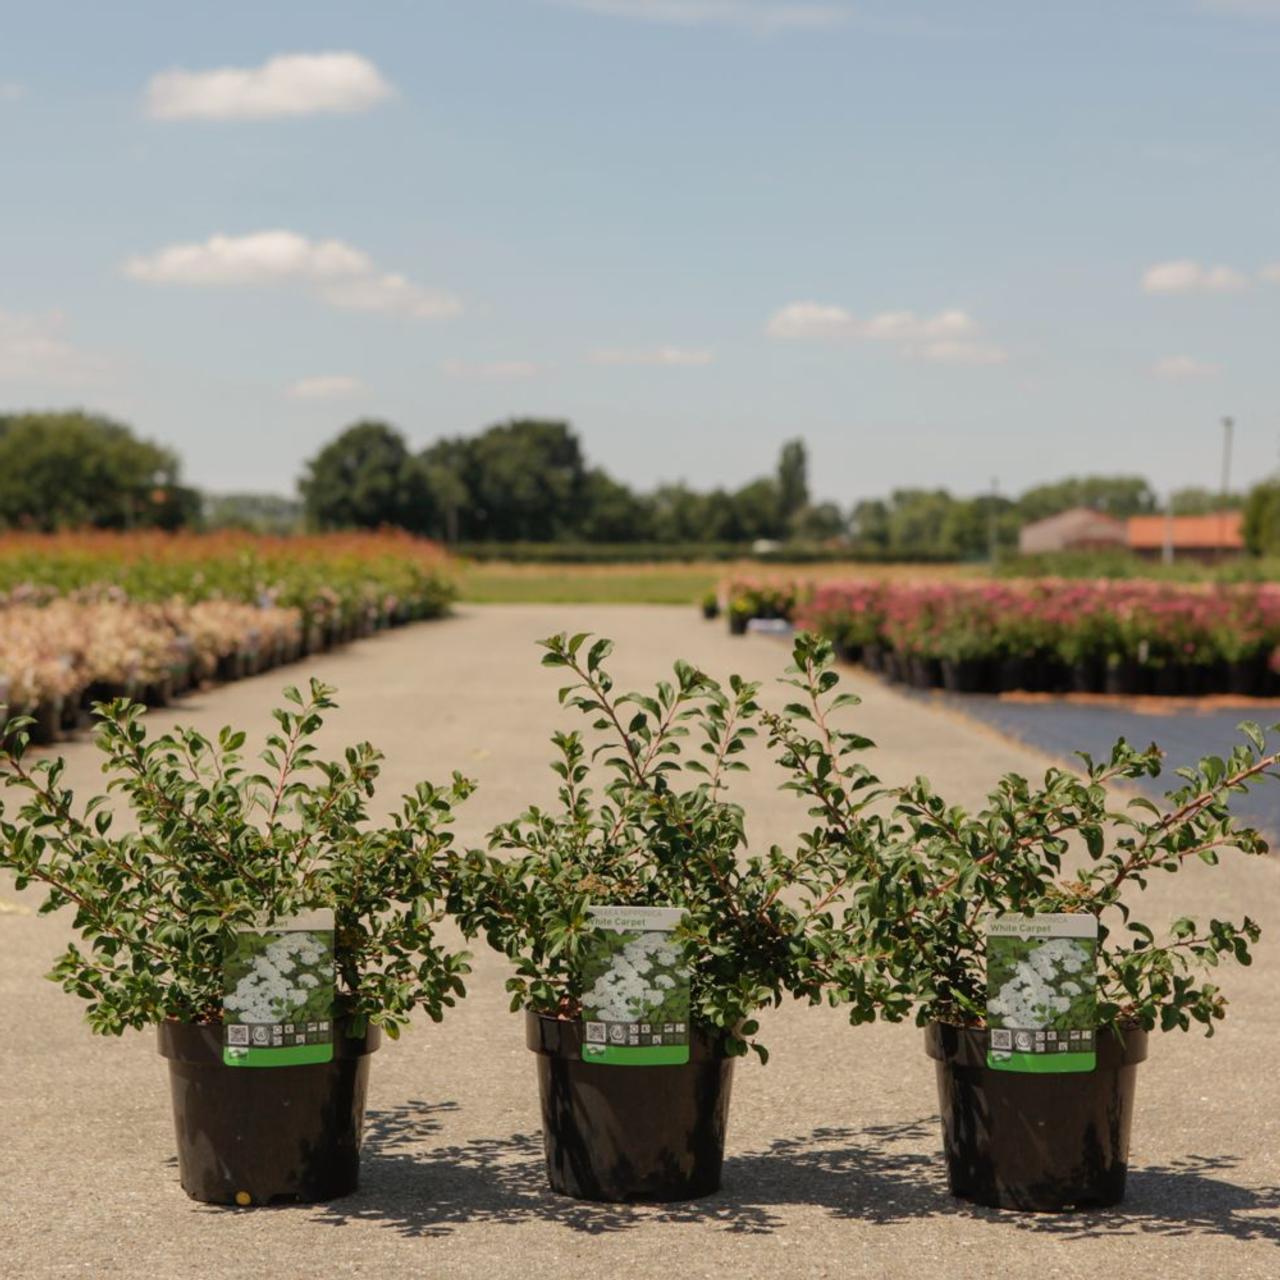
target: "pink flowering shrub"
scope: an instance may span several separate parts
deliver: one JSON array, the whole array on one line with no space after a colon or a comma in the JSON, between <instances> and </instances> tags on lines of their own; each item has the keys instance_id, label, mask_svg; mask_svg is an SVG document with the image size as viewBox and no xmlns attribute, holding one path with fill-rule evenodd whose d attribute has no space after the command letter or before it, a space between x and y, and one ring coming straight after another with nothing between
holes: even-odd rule
<instances>
[{"instance_id":1,"label":"pink flowering shrub","mask_svg":"<svg viewBox=\"0 0 1280 1280\"><path fill-rule=\"evenodd\" d=\"M1222 677L1223 669L1242 666L1264 668L1280 645L1280 586L1269 584L1232 585L1178 584L1137 580L1036 580L1023 581L874 583L857 581L820 585L794 615L798 626L825 635L848 656L876 647L905 658L957 663L1028 661L1052 664L1057 670L1104 670L1133 666L1151 672L1197 672L1206 679Z\"/></svg>"}]
</instances>

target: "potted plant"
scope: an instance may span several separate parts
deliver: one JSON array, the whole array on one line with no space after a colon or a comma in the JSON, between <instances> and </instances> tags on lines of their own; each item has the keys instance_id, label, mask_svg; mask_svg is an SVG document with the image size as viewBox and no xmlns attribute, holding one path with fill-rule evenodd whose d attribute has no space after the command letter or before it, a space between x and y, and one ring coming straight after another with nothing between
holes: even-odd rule
<instances>
[{"instance_id":1,"label":"potted plant","mask_svg":"<svg viewBox=\"0 0 1280 1280\"><path fill-rule=\"evenodd\" d=\"M369 1057L385 1032L394 1039L418 1007L436 1021L463 991L466 957L448 951L433 933L446 897L453 809L471 787L457 774L448 788L421 783L384 826L366 821L382 756L365 742L326 762L313 741L334 691L313 679L306 697L291 688L258 760L244 759L245 733L226 728L212 741L190 728L149 738L139 705L122 700L98 706L96 740L111 778L107 791L80 805L63 781L62 759L28 760L28 720L13 721L0 742L0 783L22 795L17 808L0 806L0 866L48 890L43 912L70 906L81 942L70 944L49 975L67 991L86 999L88 1026L101 1035L157 1025L159 1050L169 1063L182 1186L197 1201L238 1205L312 1201L347 1194L356 1187ZM131 830L117 831L110 793L122 794L132 812Z\"/></svg>"},{"instance_id":2,"label":"potted plant","mask_svg":"<svg viewBox=\"0 0 1280 1280\"><path fill-rule=\"evenodd\" d=\"M544 664L567 674L559 700L590 717L597 743L576 732L555 733L558 806L532 809L493 831L488 852L474 851L456 882L454 910L467 936L480 935L513 962L512 1009L525 1011L526 1042L537 1056L547 1174L553 1191L592 1201L673 1201L711 1194L719 1187L735 1058L752 1049L765 1060L756 1014L788 993L814 996L821 981L819 960L807 948L807 893L783 898L794 877L783 852L746 856L742 810L721 794L728 775L745 768L740 758L757 720L756 686L733 677L727 688L682 661L652 695L617 692L604 664L612 642L562 634L545 641Z\"/></svg>"},{"instance_id":3,"label":"potted plant","mask_svg":"<svg viewBox=\"0 0 1280 1280\"><path fill-rule=\"evenodd\" d=\"M701 603L701 610L703 618L707 620L713 620L719 616L720 608L719 596L717 591L713 589L708 591L703 595Z\"/></svg>"},{"instance_id":4,"label":"potted plant","mask_svg":"<svg viewBox=\"0 0 1280 1280\"><path fill-rule=\"evenodd\" d=\"M731 597L727 609L727 615L730 635L741 636L746 635L748 624L755 615L755 605L749 600L742 597Z\"/></svg>"},{"instance_id":5,"label":"potted plant","mask_svg":"<svg viewBox=\"0 0 1280 1280\"><path fill-rule=\"evenodd\" d=\"M913 1002L936 1068L950 1186L955 1195L995 1207L1051 1211L1116 1204L1124 1194L1137 1065L1147 1056L1149 1033L1203 1026L1208 1035L1225 1013L1226 999L1204 972L1231 958L1246 964L1260 931L1253 921L1175 919L1160 935L1136 917L1134 903L1154 873L1177 871L1192 861L1266 852L1263 836L1231 818L1228 799L1261 777L1276 777L1277 754L1267 754L1257 726L1241 725L1246 740L1225 759L1208 756L1160 806L1145 797L1114 797L1114 784L1159 775L1161 753L1118 743L1105 763L1085 757L1082 772L1051 767L1039 787L1013 774L999 781L982 810L971 814L939 797L925 778L886 793L858 758L865 741L830 730L826 717L839 700L828 644L802 635L795 647L795 675L807 693L808 713L767 717L790 786L814 802L822 820L804 839L799 858L829 865L833 892L846 891L844 911L831 923L830 952L844 951L844 965L880 970Z\"/></svg>"}]
</instances>

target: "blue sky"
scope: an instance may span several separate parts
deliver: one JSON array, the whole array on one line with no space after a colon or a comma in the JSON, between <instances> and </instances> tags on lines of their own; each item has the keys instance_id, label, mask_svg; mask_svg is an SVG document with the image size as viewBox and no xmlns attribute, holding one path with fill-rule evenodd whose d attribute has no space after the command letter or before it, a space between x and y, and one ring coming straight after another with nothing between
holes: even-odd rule
<instances>
[{"instance_id":1,"label":"blue sky","mask_svg":"<svg viewBox=\"0 0 1280 1280\"><path fill-rule=\"evenodd\" d=\"M1133 0L1117 3L716 0L407 0L363 3L57 3L0 5L0 408L89 405L179 449L191 481L214 488L289 491L305 457L354 417L385 416L419 445L520 413L569 418L593 460L633 483L738 484L771 467L782 439L805 436L817 493L844 502L906 484L1011 491L1074 471L1144 471L1161 488L1217 481L1220 415L1237 417L1236 482L1270 473L1280 456L1280 95L1280 0Z\"/></svg>"}]
</instances>

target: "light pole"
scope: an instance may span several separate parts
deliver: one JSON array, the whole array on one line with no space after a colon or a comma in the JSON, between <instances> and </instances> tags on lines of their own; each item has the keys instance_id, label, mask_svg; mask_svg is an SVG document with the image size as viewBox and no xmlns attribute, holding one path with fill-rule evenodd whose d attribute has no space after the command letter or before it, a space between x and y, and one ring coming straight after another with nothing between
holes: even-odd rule
<instances>
[{"instance_id":1,"label":"light pole","mask_svg":"<svg viewBox=\"0 0 1280 1280\"><path fill-rule=\"evenodd\" d=\"M988 531L989 559L992 566L996 564L998 556L997 506L999 490L998 478L993 477L991 483L991 495L989 503Z\"/></svg>"},{"instance_id":2,"label":"light pole","mask_svg":"<svg viewBox=\"0 0 1280 1280\"><path fill-rule=\"evenodd\" d=\"M1222 419L1223 435L1223 447L1219 522L1219 559L1224 558L1227 551L1227 513L1234 426L1234 418L1225 415Z\"/></svg>"},{"instance_id":3,"label":"light pole","mask_svg":"<svg viewBox=\"0 0 1280 1280\"><path fill-rule=\"evenodd\" d=\"M1221 490L1224 506L1229 490L1231 460L1233 440L1234 419L1230 416L1225 416L1221 419L1224 433L1223 444Z\"/></svg>"}]
</instances>

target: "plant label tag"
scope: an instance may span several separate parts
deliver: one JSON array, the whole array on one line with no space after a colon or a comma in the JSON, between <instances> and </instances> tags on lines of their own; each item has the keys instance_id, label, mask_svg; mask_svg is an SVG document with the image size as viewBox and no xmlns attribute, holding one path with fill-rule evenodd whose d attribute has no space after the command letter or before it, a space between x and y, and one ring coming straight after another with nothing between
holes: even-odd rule
<instances>
[{"instance_id":1,"label":"plant label tag","mask_svg":"<svg viewBox=\"0 0 1280 1280\"><path fill-rule=\"evenodd\" d=\"M987 924L987 1022L989 1034L987 1065L996 1070L1044 1074L1090 1072L1096 1067L1096 970L1098 923L1096 916L1084 913L1044 913L1031 916L1009 914L992 917Z\"/></svg>"},{"instance_id":2,"label":"plant label tag","mask_svg":"<svg viewBox=\"0 0 1280 1280\"><path fill-rule=\"evenodd\" d=\"M583 1032L582 1061L623 1066L683 1065L690 1060L690 970L684 958L684 947L675 934L686 914L680 908L600 906L587 908L595 931L584 947L581 960Z\"/></svg>"},{"instance_id":3,"label":"plant label tag","mask_svg":"<svg viewBox=\"0 0 1280 1280\"><path fill-rule=\"evenodd\" d=\"M226 948L223 967L223 1063L233 1067L284 1067L331 1062L334 1050L334 1012L336 977L334 953L334 916L332 910L318 910L256 930L240 930Z\"/></svg>"}]
</instances>

